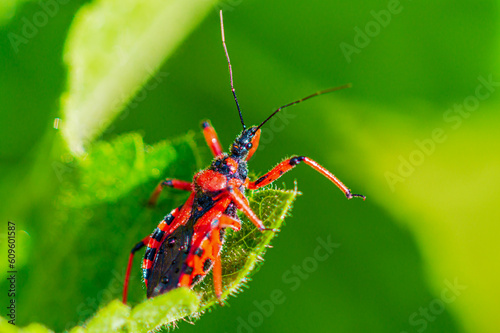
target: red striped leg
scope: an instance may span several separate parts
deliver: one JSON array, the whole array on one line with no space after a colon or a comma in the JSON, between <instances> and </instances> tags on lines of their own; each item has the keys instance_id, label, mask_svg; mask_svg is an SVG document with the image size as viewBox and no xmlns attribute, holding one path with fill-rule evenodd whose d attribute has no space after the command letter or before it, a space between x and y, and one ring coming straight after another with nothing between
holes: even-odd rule
<instances>
[{"instance_id":1,"label":"red striped leg","mask_svg":"<svg viewBox=\"0 0 500 333\"><path fill-rule=\"evenodd\" d=\"M214 247L213 252L215 255L213 268L213 276L214 288L217 298L220 298L222 294L222 272L220 252L221 247L220 234L220 228L215 228L212 232L212 238L214 241Z\"/></svg>"},{"instance_id":2,"label":"red striped leg","mask_svg":"<svg viewBox=\"0 0 500 333\"><path fill-rule=\"evenodd\" d=\"M323 175L336 185L346 196L348 200L354 197L359 197L365 199L365 196L360 194L352 194L349 188L348 188L336 177L332 173L322 166L315 161L307 157L303 156L295 156L285 160L272 169L267 173L255 181L248 183L247 188L253 190L254 190L267 185L273 182L279 178L285 173L292 169L301 162L304 162Z\"/></svg>"},{"instance_id":3,"label":"red striped leg","mask_svg":"<svg viewBox=\"0 0 500 333\"><path fill-rule=\"evenodd\" d=\"M157 202L159 196L162 191L165 187L169 187L181 190L188 191L192 191L193 187L192 183L180 180L172 179L168 179L168 178L163 181L159 183L153 192L148 201L148 205L151 206L155 206Z\"/></svg>"},{"instance_id":4,"label":"red striped leg","mask_svg":"<svg viewBox=\"0 0 500 333\"><path fill-rule=\"evenodd\" d=\"M217 228L212 231L213 236L212 237L215 241L213 254L214 252L216 255L214 259L213 274L214 288L216 296L220 299L222 295L222 269L220 253L221 246L220 237L220 228L230 228L238 232L241 228L241 222L233 217L227 215L223 215L219 218Z\"/></svg>"},{"instance_id":5,"label":"red striped leg","mask_svg":"<svg viewBox=\"0 0 500 333\"><path fill-rule=\"evenodd\" d=\"M150 236L147 236L135 245L132 249L130 254L126 272L125 276L123 292L123 303L126 304L128 292L129 276L130 278L131 269L135 252L136 252L148 244L150 240Z\"/></svg>"},{"instance_id":6,"label":"red striped leg","mask_svg":"<svg viewBox=\"0 0 500 333\"><path fill-rule=\"evenodd\" d=\"M217 134L215 130L212 126L209 121L205 121L202 123L203 133L206 141L214 156L217 156L223 153L223 151L219 140Z\"/></svg>"},{"instance_id":7,"label":"red striped leg","mask_svg":"<svg viewBox=\"0 0 500 333\"><path fill-rule=\"evenodd\" d=\"M251 209L247 200L238 188L229 188L229 195L234 203L236 204L237 208L241 210L260 231L270 230L273 231L279 231L278 229L266 228L258 217Z\"/></svg>"}]
</instances>

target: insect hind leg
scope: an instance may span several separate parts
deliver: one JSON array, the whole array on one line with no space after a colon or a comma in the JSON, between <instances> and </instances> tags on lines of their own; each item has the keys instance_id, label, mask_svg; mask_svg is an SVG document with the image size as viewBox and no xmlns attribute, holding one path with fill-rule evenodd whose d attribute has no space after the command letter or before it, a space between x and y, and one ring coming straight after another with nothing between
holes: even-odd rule
<instances>
[{"instance_id":1,"label":"insect hind leg","mask_svg":"<svg viewBox=\"0 0 500 333\"><path fill-rule=\"evenodd\" d=\"M125 276L123 294L123 298L122 303L126 304L128 292L129 276L130 278L131 269L133 262L133 260L135 253L141 249L149 243L150 238L149 234L148 236L144 238L133 247L129 256L129 259Z\"/></svg>"}]
</instances>

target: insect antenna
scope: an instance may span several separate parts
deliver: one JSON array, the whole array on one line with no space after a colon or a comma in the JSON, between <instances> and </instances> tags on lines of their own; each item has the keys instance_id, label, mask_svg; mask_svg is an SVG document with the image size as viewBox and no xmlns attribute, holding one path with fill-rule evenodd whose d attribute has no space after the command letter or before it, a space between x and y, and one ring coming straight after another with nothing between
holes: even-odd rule
<instances>
[{"instance_id":1,"label":"insect antenna","mask_svg":"<svg viewBox=\"0 0 500 333\"><path fill-rule=\"evenodd\" d=\"M237 98L235 91L233 80L232 68L231 65L230 60L225 41L224 27L223 22L223 17L222 10L220 10L220 21L221 29L222 41L224 49L228 64L230 76L230 80L231 88L238 111L241 122L243 126L243 129L246 129L239 104Z\"/></svg>"},{"instance_id":2,"label":"insect antenna","mask_svg":"<svg viewBox=\"0 0 500 333\"><path fill-rule=\"evenodd\" d=\"M351 87L351 83L340 86L331 88L317 92L308 96L295 101L287 104L280 107L276 110L258 126L255 130L256 131L259 129L268 121L275 115L283 109L290 106L297 104L313 97L321 95L327 93L344 89L349 88Z\"/></svg>"}]
</instances>

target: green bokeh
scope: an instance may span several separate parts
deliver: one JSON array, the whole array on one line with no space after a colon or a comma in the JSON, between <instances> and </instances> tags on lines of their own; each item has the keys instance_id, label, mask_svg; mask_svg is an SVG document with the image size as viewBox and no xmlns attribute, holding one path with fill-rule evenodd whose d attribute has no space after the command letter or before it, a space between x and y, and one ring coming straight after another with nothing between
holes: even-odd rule
<instances>
[{"instance_id":1,"label":"green bokeh","mask_svg":"<svg viewBox=\"0 0 500 333\"><path fill-rule=\"evenodd\" d=\"M351 82L354 88L305 102L288 110L287 116L270 123L250 167L261 174L286 156L301 154L312 157L334 172L350 189L367 195L367 201L345 200L334 186L304 165L279 180L291 189L295 178L303 195L298 198L282 232L244 292L224 306L203 316L194 326L181 321L178 328L184 332L454 332L499 332L500 324L496 311L500 306L498 243L500 214L497 206L500 182L498 149L499 97L498 86L476 107L471 104L482 78L500 81L498 1L402 1L385 25L374 23L393 1L224 1L215 7L160 68L155 89L144 88L100 139L110 140L119 134L138 130L150 144L166 138L176 138L199 128L200 119L210 118L226 148L241 129L229 87L227 67L220 39L218 8L224 9L226 37L231 58L239 101L247 124L259 123L278 106L324 88ZM39 31L16 51L9 39L10 33L21 34L25 23L41 10L38 2L21 2L11 18L0 21L0 103L2 139L0 143L0 220L13 220L24 233L18 233L19 301L51 305L52 315L41 317L23 310L23 303L18 303L18 323L23 326L35 320L57 330L90 317L95 307L85 300L96 298L115 281L108 267L93 267L94 258L77 255L90 252L93 256L121 253L115 261L125 263L132 243L110 250L113 229L102 225L102 234L95 233L92 251L75 251L76 267L94 268L94 279L81 286L46 286L36 281L48 281L53 275L73 276L64 263L41 272L32 270L51 248L64 249L64 237L50 242L60 186L57 169L64 150L52 125L54 117L61 117L60 100L68 76L63 61L64 44L74 15L86 1L73 1L63 6ZM341 245L303 279L290 281L295 265L301 265L313 255L320 236ZM80 291L85 308L68 310L62 291L69 288ZM264 315L257 304L267 304L275 290L281 290L286 300ZM122 221L119 235L127 234L127 240L142 237L133 221ZM455 281L467 287L452 301L446 302L449 286ZM455 104L465 105L463 114L455 113L454 122L445 117ZM442 129L446 139L429 145L434 130ZM342 42L358 48L348 59L341 49ZM357 28L371 33L361 46ZM6 282L1 282L1 305L4 309ZM390 185L388 172L402 178ZM417 161L402 171L402 161ZM99 241L108 252L99 253ZM135 296L143 290L135 283ZM421 149L415 141L428 143ZM3 238L7 227L1 227L0 234ZM91 225L99 230L99 220ZM155 219L147 229L155 227Z\"/></svg>"}]
</instances>

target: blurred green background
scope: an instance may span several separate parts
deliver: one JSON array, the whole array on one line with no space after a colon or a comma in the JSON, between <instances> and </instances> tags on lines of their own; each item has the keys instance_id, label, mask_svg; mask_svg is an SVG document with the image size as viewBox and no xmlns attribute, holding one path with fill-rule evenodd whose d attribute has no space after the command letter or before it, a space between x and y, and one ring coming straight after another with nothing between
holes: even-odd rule
<instances>
[{"instance_id":1,"label":"blurred green background","mask_svg":"<svg viewBox=\"0 0 500 333\"><path fill-rule=\"evenodd\" d=\"M350 82L354 88L317 98L289 109L286 115L269 124L250 168L262 174L286 156L300 154L312 157L331 170L356 193L367 194L367 201L345 200L334 186L309 168L301 166L277 182L291 188L295 178L302 192L264 264L242 293L194 323L179 322L182 332L290 332L313 331L361 332L500 332L499 252L499 171L500 41L498 1L290 1L226 0L218 3L169 1L173 17L186 18L186 25L167 22L150 41L134 49L135 58L158 56L161 67L125 66L100 87L119 103L109 117L111 107L78 91L93 88L88 77L105 70L91 64L92 75L68 69L62 59L92 54L92 42L107 46L102 51L112 67L115 55L107 53L120 38L126 54L138 25L122 20L119 15L132 15L147 28L154 20L133 6L133 1L99 1L121 9L87 23L93 29L86 35L72 34L74 48L65 45L73 19L88 1L57 1L59 9L27 37L23 32L48 2L8 1L0 6L0 164L0 206L2 253L6 252L6 220L16 221L18 231L18 325L38 321L59 332L89 318L107 298L102 295L106 290L119 299L121 282L114 275L124 267L131 245L156 225L156 218L139 230L133 220L119 221L111 228L105 220L93 221L82 233L92 234L91 240L66 249L65 231L71 232L72 221L60 214L61 171L72 158L52 123L57 116L69 125L82 100L87 103L79 116L105 125L82 143L89 145L95 137L111 141L116 135L133 131L141 133L148 144L199 130L199 120L210 118L226 148L241 129L229 86L227 66L220 39L218 9L224 9L226 37L231 58L238 97L247 124L257 124L279 106L322 89ZM313 255L320 237L341 244L328 259L290 284L291 271ZM134 98L120 97L115 86L140 87L141 79L133 79L136 72L156 73ZM257 304L268 303L274 290L282 290L285 300L266 313ZM2 263L0 290L3 310L6 303L6 265ZM131 287L137 303L142 291L136 269L136 280ZM171 171L188 179L196 166ZM64 91L79 96L66 104L60 99ZM171 44L171 52L160 49L172 35L179 40ZM185 197L175 194L164 210ZM90 221L94 212L82 209Z\"/></svg>"}]
</instances>

